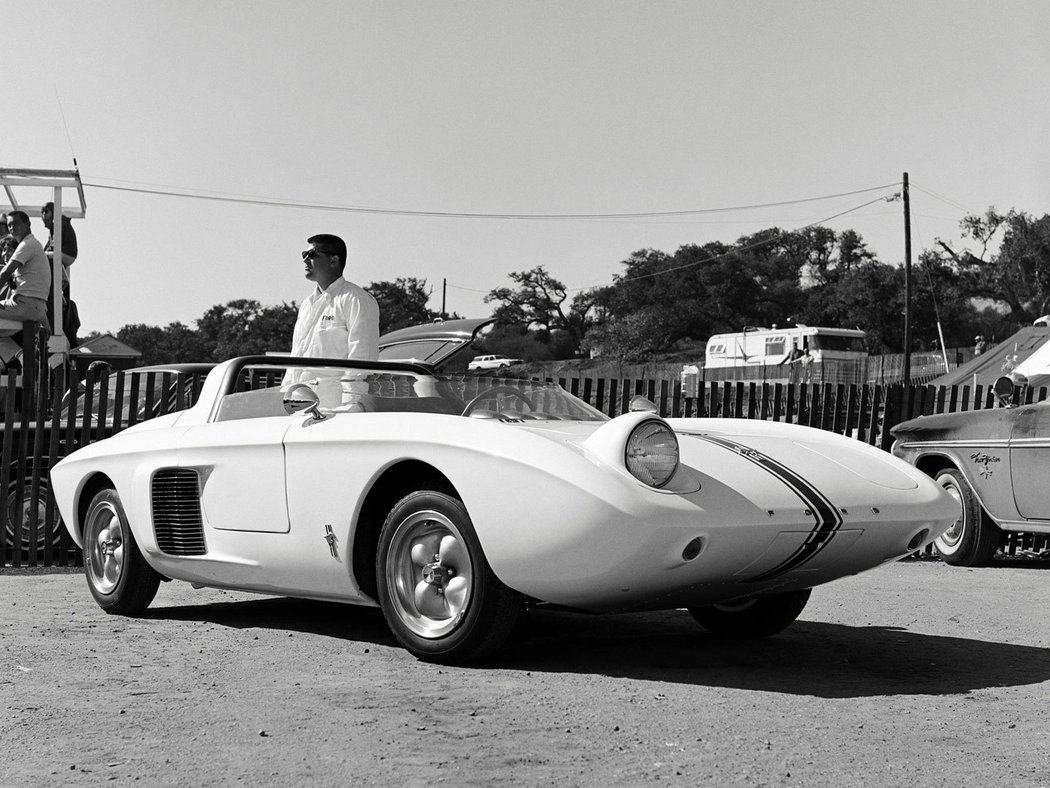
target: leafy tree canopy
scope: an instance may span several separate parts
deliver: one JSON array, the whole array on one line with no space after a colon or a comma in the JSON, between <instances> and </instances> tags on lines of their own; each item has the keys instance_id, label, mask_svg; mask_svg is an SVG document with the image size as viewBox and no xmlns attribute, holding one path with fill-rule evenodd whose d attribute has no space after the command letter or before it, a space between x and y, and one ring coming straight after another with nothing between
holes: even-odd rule
<instances>
[{"instance_id":1,"label":"leafy tree canopy","mask_svg":"<svg viewBox=\"0 0 1050 788\"><path fill-rule=\"evenodd\" d=\"M384 281L369 284L365 289L375 297L379 307L381 334L398 329L431 322L440 315L426 307L432 290L427 289L427 279L411 278L398 278L394 282Z\"/></svg>"},{"instance_id":2,"label":"leafy tree canopy","mask_svg":"<svg viewBox=\"0 0 1050 788\"><path fill-rule=\"evenodd\" d=\"M1050 214L1034 220L1029 214L1012 210L1005 214L998 213L993 206L982 215L967 216L961 224L964 235L981 244L981 255L956 255L947 245L943 247L958 265L971 293L1004 302L1018 323L1029 324L1037 318L1050 312ZM996 239L1001 239L997 254L988 254L988 248Z\"/></svg>"},{"instance_id":3,"label":"leafy tree canopy","mask_svg":"<svg viewBox=\"0 0 1050 788\"><path fill-rule=\"evenodd\" d=\"M293 302L265 307L253 299L238 299L211 307L196 322L196 328L191 328L181 323L173 323L164 328L142 324L125 325L116 333L117 339L141 351L143 364L156 364L207 361L219 361L238 356L263 354L269 351L288 352L299 307ZM390 282L374 283L367 288L376 298L380 306L381 333L398 328L432 321L438 315L425 307L429 295L425 279L405 278Z\"/></svg>"},{"instance_id":4,"label":"leafy tree canopy","mask_svg":"<svg viewBox=\"0 0 1050 788\"><path fill-rule=\"evenodd\" d=\"M568 292L564 284L549 274L542 265L528 271L509 273L510 279L517 284L517 288L502 287L492 290L484 299L485 303L499 302L492 314L502 323L531 325L548 332L555 329L567 330L575 341L581 336L581 320L564 309L564 305L568 297Z\"/></svg>"}]
</instances>

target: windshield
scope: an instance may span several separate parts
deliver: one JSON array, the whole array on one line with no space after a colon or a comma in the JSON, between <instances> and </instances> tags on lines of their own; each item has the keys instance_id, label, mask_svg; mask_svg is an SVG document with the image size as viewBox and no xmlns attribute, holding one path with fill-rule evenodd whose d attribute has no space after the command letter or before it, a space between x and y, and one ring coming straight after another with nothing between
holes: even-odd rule
<instances>
[{"instance_id":1,"label":"windshield","mask_svg":"<svg viewBox=\"0 0 1050 788\"><path fill-rule=\"evenodd\" d=\"M839 335L818 334L809 337L809 342L812 350L846 351L865 353L866 351L863 337Z\"/></svg>"},{"instance_id":2,"label":"windshield","mask_svg":"<svg viewBox=\"0 0 1050 788\"><path fill-rule=\"evenodd\" d=\"M230 420L277 415L299 411L315 402L322 413L352 413L415 412L507 420L562 420L607 421L608 417L553 383L466 373L434 375L410 372L385 372L332 368L300 369L301 374L293 380L245 392L234 392L223 397L216 414L216 420Z\"/></svg>"}]
</instances>

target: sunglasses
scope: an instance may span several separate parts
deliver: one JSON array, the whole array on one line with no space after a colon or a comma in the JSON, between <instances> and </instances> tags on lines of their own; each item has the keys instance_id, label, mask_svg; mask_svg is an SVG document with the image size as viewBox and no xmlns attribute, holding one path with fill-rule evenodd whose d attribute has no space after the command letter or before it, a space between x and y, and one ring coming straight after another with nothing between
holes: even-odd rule
<instances>
[{"instance_id":1,"label":"sunglasses","mask_svg":"<svg viewBox=\"0 0 1050 788\"><path fill-rule=\"evenodd\" d=\"M313 249L309 249L311 250L306 250L301 253L303 261L316 259L317 255L330 256L329 254L319 250Z\"/></svg>"}]
</instances>

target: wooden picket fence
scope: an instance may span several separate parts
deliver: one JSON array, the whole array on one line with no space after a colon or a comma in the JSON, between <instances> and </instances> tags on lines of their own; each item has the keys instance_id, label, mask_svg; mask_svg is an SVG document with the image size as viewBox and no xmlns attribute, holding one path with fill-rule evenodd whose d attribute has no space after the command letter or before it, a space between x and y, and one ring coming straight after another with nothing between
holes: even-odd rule
<instances>
[{"instance_id":1,"label":"wooden picket fence","mask_svg":"<svg viewBox=\"0 0 1050 788\"><path fill-rule=\"evenodd\" d=\"M81 565L83 558L61 523L49 482L49 470L60 460L80 448L110 436L138 422L190 407L201 390L203 375L168 372L135 375L134 371L112 373L108 366L90 368L82 384L72 380L67 365L39 371L38 386L22 386L21 376L11 370L0 378L0 400L3 404L2 428L3 444L0 460L0 489L7 491L6 505L0 509L0 567Z\"/></svg>"},{"instance_id":2,"label":"wooden picket fence","mask_svg":"<svg viewBox=\"0 0 1050 788\"><path fill-rule=\"evenodd\" d=\"M1 380L3 445L0 461L0 489L7 490L7 505L0 509L0 567L80 565L82 557L61 525L48 482L48 472L58 460L79 448L109 436L137 422L191 406L200 392L202 374L116 372L91 367L83 384L71 392L66 367L41 371L39 388L24 388L13 371ZM612 418L627 411L634 396L645 396L666 417L714 417L774 420L829 430L889 450L892 440L889 428L913 416L996 407L995 396L988 388L814 383L774 383L751 381L711 381L698 386L694 396L686 396L679 379L620 379L562 376L553 381ZM1048 540L1018 534L1010 550L1042 549ZM1047 389L1025 390L1025 403L1046 399ZM265 378L248 385L272 385L274 381Z\"/></svg>"}]
</instances>

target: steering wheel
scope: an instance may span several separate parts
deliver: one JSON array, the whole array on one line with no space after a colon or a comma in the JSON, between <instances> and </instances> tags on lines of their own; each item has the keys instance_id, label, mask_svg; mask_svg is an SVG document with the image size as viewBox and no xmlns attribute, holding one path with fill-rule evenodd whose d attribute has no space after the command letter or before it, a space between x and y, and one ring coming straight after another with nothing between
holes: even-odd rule
<instances>
[{"instance_id":1,"label":"steering wheel","mask_svg":"<svg viewBox=\"0 0 1050 788\"><path fill-rule=\"evenodd\" d=\"M535 410L536 407L532 400L514 387L502 385L504 386L495 386L480 393L469 401L465 406L461 414L463 416L469 416L472 412L478 403L494 397L499 394L509 394L521 400L528 406L530 410Z\"/></svg>"}]
</instances>

